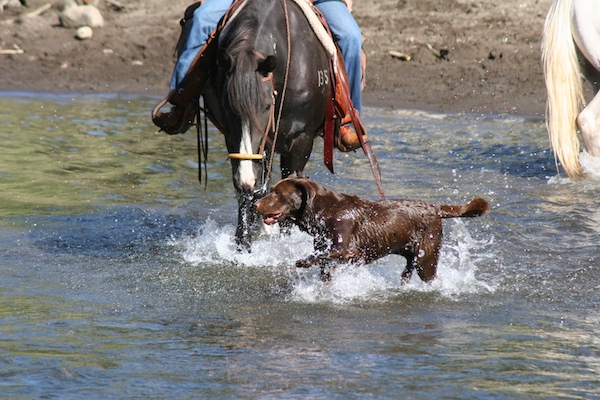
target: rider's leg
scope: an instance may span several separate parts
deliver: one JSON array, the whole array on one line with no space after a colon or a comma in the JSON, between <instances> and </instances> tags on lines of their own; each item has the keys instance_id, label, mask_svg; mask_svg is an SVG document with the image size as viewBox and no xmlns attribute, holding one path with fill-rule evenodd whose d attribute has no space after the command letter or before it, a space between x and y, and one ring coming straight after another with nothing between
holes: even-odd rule
<instances>
[{"instance_id":1,"label":"rider's leg","mask_svg":"<svg viewBox=\"0 0 600 400\"><path fill-rule=\"evenodd\" d=\"M575 0L573 3L573 13L572 17L573 37L578 48L585 58L582 62L585 68L585 75L587 79L592 85L595 92L595 96L576 118L585 143L585 147L589 154L600 157L600 96L598 79L600 78L600 23L596 15L598 5L597 3L584 0Z\"/></svg>"},{"instance_id":2,"label":"rider's leg","mask_svg":"<svg viewBox=\"0 0 600 400\"><path fill-rule=\"evenodd\" d=\"M327 0L325 1L315 1L315 5L321 12L325 18L328 24L336 42L339 47L343 57L348 76L352 102L355 109L360 112L362 109L362 100L361 79L362 75L361 66L362 35L358 25L345 4L341 1L337 0Z\"/></svg>"},{"instance_id":3,"label":"rider's leg","mask_svg":"<svg viewBox=\"0 0 600 400\"><path fill-rule=\"evenodd\" d=\"M194 11L186 40L175 66L170 83L170 91L167 100L174 105L168 113L161 113L156 110L153 116L153 122L163 130L170 134L186 132L193 120L195 108L194 106L202 92L204 84L208 75L210 57L202 57L206 48L207 41L220 20L232 4L234 0L205 0L200 7Z\"/></svg>"},{"instance_id":4,"label":"rider's leg","mask_svg":"<svg viewBox=\"0 0 600 400\"><path fill-rule=\"evenodd\" d=\"M351 100L353 108L359 114L362 110L362 72L361 68L362 42L362 35L358 25L352 16L345 3L340 0L317 0L313 3L323 15L341 52L346 69ZM337 147L343 151L349 151L360 147L361 143L358 134L353 130L349 124L352 120L351 115L347 114L341 121L343 125L340 127L339 136L340 142L336 142ZM368 140L365 134L362 140Z\"/></svg>"},{"instance_id":5,"label":"rider's leg","mask_svg":"<svg viewBox=\"0 0 600 400\"><path fill-rule=\"evenodd\" d=\"M177 89L189 71L201 48L205 45L207 40L216 27L221 18L223 17L232 4L234 0L205 0L199 8L194 13L187 39L180 54L175 66L170 85L170 89Z\"/></svg>"}]
</instances>

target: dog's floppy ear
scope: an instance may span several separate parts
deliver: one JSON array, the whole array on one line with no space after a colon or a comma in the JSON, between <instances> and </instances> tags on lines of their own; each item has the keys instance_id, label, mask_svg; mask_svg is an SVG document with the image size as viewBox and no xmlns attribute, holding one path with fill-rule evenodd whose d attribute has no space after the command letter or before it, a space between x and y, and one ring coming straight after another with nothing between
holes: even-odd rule
<instances>
[{"instance_id":1,"label":"dog's floppy ear","mask_svg":"<svg viewBox=\"0 0 600 400\"><path fill-rule=\"evenodd\" d=\"M299 218L303 215L306 209L307 201L307 191L305 185L302 184L302 182L295 182L294 185L295 189L294 196L294 208L296 211L296 217Z\"/></svg>"},{"instance_id":2,"label":"dog's floppy ear","mask_svg":"<svg viewBox=\"0 0 600 400\"><path fill-rule=\"evenodd\" d=\"M299 199L300 203L298 208L298 215L301 216L307 209L310 210L312 209L312 203L315 196L316 195L315 184L309 180L305 178L298 178L293 180L296 189L296 193L299 195Z\"/></svg>"}]
</instances>

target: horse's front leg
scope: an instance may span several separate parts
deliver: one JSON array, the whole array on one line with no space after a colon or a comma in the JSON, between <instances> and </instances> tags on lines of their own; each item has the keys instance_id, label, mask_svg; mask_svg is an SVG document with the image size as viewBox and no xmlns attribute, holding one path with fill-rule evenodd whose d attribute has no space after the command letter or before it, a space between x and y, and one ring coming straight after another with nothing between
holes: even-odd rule
<instances>
[{"instance_id":1,"label":"horse's front leg","mask_svg":"<svg viewBox=\"0 0 600 400\"><path fill-rule=\"evenodd\" d=\"M246 250L249 252L251 249L253 229L257 214L255 208L255 202L259 199L265 196L267 192L268 182L263 182L261 186L250 191L237 189L238 211L238 221L235 239L239 250ZM261 222L263 226L263 230L266 229L266 233L273 233L272 229Z\"/></svg>"},{"instance_id":2,"label":"horse's front leg","mask_svg":"<svg viewBox=\"0 0 600 400\"><path fill-rule=\"evenodd\" d=\"M238 199L238 220L235 238L239 250L245 249L249 252L251 248L251 231L255 218L254 206L255 198L254 194L245 192L238 192L237 201Z\"/></svg>"},{"instance_id":3,"label":"horse's front leg","mask_svg":"<svg viewBox=\"0 0 600 400\"><path fill-rule=\"evenodd\" d=\"M586 149L590 155L600 157L600 94L596 94L594 98L579 115L577 118L577 122L580 128Z\"/></svg>"},{"instance_id":4,"label":"horse's front leg","mask_svg":"<svg viewBox=\"0 0 600 400\"><path fill-rule=\"evenodd\" d=\"M287 178L290 174L303 172L305 166L309 159L313 148L314 137L304 133L292 141L291 146L283 151L281 153L280 163L282 178Z\"/></svg>"}]
</instances>

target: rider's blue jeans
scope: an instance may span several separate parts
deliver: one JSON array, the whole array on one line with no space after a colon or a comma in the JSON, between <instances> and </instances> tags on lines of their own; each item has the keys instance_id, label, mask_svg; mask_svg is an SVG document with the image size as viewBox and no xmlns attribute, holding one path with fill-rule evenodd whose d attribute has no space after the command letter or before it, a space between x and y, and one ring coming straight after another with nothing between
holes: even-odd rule
<instances>
[{"instance_id":1,"label":"rider's blue jeans","mask_svg":"<svg viewBox=\"0 0 600 400\"><path fill-rule=\"evenodd\" d=\"M362 37L359 26L343 2L334 0L332 1L315 1L315 5L321 12L325 18L336 41L342 54L348 75L350 89L352 102L355 109L360 112L362 108L361 73L361 59Z\"/></svg>"},{"instance_id":2,"label":"rider's blue jeans","mask_svg":"<svg viewBox=\"0 0 600 400\"><path fill-rule=\"evenodd\" d=\"M188 37L176 63L173 74L171 79L170 88L175 89L187 73L197 54L204 45L212 32L216 28L219 21L225 14L232 4L234 0L205 0L200 7L194 11L193 18L188 33Z\"/></svg>"},{"instance_id":3,"label":"rider's blue jeans","mask_svg":"<svg viewBox=\"0 0 600 400\"><path fill-rule=\"evenodd\" d=\"M348 74L353 106L356 110L361 111L362 107L361 74L361 55L362 37L359 27L344 3L338 0L326 0L315 4L324 16L341 51ZM198 52L204 45L210 34L216 27L219 21L227 11L232 4L234 0L205 0L201 6L195 10L186 42L176 63L170 85L170 89L175 89L187 73Z\"/></svg>"}]
</instances>

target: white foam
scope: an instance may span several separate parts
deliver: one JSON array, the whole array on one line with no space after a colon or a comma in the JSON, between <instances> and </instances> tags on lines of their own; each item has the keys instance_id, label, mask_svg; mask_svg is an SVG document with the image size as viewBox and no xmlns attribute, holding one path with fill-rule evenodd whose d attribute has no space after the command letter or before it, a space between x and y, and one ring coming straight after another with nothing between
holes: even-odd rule
<instances>
[{"instance_id":1,"label":"white foam","mask_svg":"<svg viewBox=\"0 0 600 400\"><path fill-rule=\"evenodd\" d=\"M585 150L580 153L579 157L579 161L581 165L583 171L587 176L588 180L596 181L600 180L600 157L592 156ZM550 178L548 184L561 184L563 185L572 184L576 182L565 175L565 176L556 175Z\"/></svg>"},{"instance_id":2,"label":"white foam","mask_svg":"<svg viewBox=\"0 0 600 400\"><path fill-rule=\"evenodd\" d=\"M310 279L299 280L294 286L293 301L345 303L356 301L383 301L402 292L434 292L449 298L455 298L462 294L469 293L494 292L497 286L495 282L487 282L477 277L478 267L495 256L489 250L493 242L478 241L472 237L463 221L455 220L445 226L446 236L438 266L438 278L430 283L422 282L415 272L409 284L402 285L401 274L406 264L404 257L392 255L379 260L367 266L358 266L344 265L336 269L332 281L324 284L315 276Z\"/></svg>"},{"instance_id":3,"label":"white foam","mask_svg":"<svg viewBox=\"0 0 600 400\"><path fill-rule=\"evenodd\" d=\"M385 257L367 266L342 264L336 267L330 282L322 282L318 268L304 269L295 269L295 261L310 255L313 251L313 241L311 237L294 228L288 236L260 236L253 244L251 253L239 252L234 243L235 226L219 226L215 221L207 220L199 229L196 235L171 240L171 244L179 249L184 262L197 266L220 264L233 264L238 267L257 267L269 269L275 268L287 274L292 289L288 299L292 301L311 303L328 303L341 304L358 301L383 302L391 296L397 296L399 292L434 292L451 299L466 293L494 292L497 285L492 282L487 282L477 276L479 268L495 256L491 250L493 242L476 240L470 234L467 226L462 220L453 220L445 224L445 237L438 267L438 278L433 282L428 284L420 281L416 273L408 284L402 285L401 274L406 264L404 257L393 255Z\"/></svg>"},{"instance_id":4,"label":"white foam","mask_svg":"<svg viewBox=\"0 0 600 400\"><path fill-rule=\"evenodd\" d=\"M235 241L235 227L231 225L220 225L213 220L208 219L199 228L196 234L179 238L172 238L169 244L180 250L183 261L197 266L231 263L241 267L246 266L258 267L263 266L279 266L291 264L293 260L308 256L312 252L313 242L311 237L296 230L285 240L281 240L280 235L263 235L252 244L252 252L238 251Z\"/></svg>"},{"instance_id":5,"label":"white foam","mask_svg":"<svg viewBox=\"0 0 600 400\"><path fill-rule=\"evenodd\" d=\"M594 177L600 179L600 157L591 156L587 151L583 151L580 155L579 160L582 166L583 171L589 176Z\"/></svg>"},{"instance_id":6,"label":"white foam","mask_svg":"<svg viewBox=\"0 0 600 400\"><path fill-rule=\"evenodd\" d=\"M478 293L484 291L493 292L498 285L491 282L486 282L476 276L479 271L478 266L487 264L496 257L493 251L494 238L490 236L488 240L476 240L471 234L464 220L457 219L446 222L445 227L446 236L443 246L438 269L438 279L432 286L439 286L438 290L449 296L465 293Z\"/></svg>"}]
</instances>

